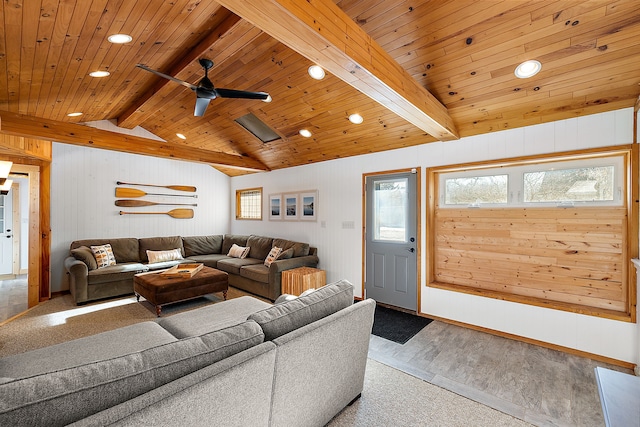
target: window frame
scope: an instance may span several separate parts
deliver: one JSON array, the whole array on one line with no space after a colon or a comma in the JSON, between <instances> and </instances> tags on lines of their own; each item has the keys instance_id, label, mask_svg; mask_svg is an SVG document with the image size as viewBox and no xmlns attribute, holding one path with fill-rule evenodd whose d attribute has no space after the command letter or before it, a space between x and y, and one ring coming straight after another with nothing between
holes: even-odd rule
<instances>
[{"instance_id":1,"label":"window frame","mask_svg":"<svg viewBox=\"0 0 640 427\"><path fill-rule=\"evenodd\" d=\"M262 220L263 192L263 187L255 187L251 188L237 189L235 197L236 203L236 220L253 220L260 221ZM258 217L244 215L242 209L243 204L242 199L243 195L257 192L259 199L257 203L258 209Z\"/></svg>"}]
</instances>

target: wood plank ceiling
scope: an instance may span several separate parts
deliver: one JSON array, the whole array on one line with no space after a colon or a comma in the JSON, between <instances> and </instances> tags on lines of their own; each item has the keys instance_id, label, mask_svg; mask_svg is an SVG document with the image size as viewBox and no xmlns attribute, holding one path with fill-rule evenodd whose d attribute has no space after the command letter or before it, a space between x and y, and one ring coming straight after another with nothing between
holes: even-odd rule
<instances>
[{"instance_id":1,"label":"wood plank ceiling","mask_svg":"<svg viewBox=\"0 0 640 427\"><path fill-rule=\"evenodd\" d=\"M346 40L346 52L353 57L390 58L388 65L370 64L367 72L380 75L391 86L406 88L412 84L431 93L453 124L452 135L463 137L633 106L640 93L640 2L633 0L339 0L252 0L220 0L229 10L212 1L176 0L6 0L0 3L0 111L0 132L11 133L1 125L8 114L29 116L20 119L78 123L109 119L126 128L141 127L167 141L153 148L159 156L179 157L187 146L190 160L199 157L231 176L247 173L233 157L248 158L250 164L270 170L433 142L437 139L398 114L397 103L375 102L376 93L348 83L347 65L317 82L306 73L314 58L327 58L327 50L283 44L281 32L303 21L261 18L258 12L247 11L246 3L261 11L280 6L287 13L296 10L328 11L329 20L310 17L307 26L321 35L333 30L344 39L356 33L358 40ZM195 94L184 87L135 67L139 63L196 84L204 74L196 59L206 57L216 62L208 76L217 87L269 92L274 100L270 104L255 100L213 99L203 117L193 117ZM264 144L233 121L251 111L283 138ZM512 72L520 62L535 58L542 63L542 72L530 79L517 79ZM134 41L123 45L110 44L106 37L115 33L129 33ZM133 145L114 140L112 149L135 151ZM364 124L354 125L347 120L352 112L364 116ZM93 70L108 70L109 77L94 78L87 75ZM297 133L303 127L313 132L307 139ZM67 117L70 112L83 112L81 117ZM348 29L355 23L363 34ZM348 28L343 35L333 28ZM186 140L179 139L175 133L185 134Z\"/></svg>"}]
</instances>

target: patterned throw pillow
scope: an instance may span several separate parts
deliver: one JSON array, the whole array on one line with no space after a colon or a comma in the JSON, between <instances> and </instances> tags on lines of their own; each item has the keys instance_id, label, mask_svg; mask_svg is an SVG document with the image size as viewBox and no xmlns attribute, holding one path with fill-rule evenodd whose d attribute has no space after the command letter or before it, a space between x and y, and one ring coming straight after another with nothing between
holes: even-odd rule
<instances>
[{"instance_id":1,"label":"patterned throw pillow","mask_svg":"<svg viewBox=\"0 0 640 427\"><path fill-rule=\"evenodd\" d=\"M243 247L239 246L234 243L230 249L227 255L231 257L245 259L248 254L250 250L250 247Z\"/></svg>"},{"instance_id":2,"label":"patterned throw pillow","mask_svg":"<svg viewBox=\"0 0 640 427\"><path fill-rule=\"evenodd\" d=\"M280 254L282 250L282 248L276 247L274 245L265 259L264 264L267 268L268 267L270 266L272 262L276 260Z\"/></svg>"},{"instance_id":3,"label":"patterned throw pillow","mask_svg":"<svg viewBox=\"0 0 640 427\"><path fill-rule=\"evenodd\" d=\"M113 265L116 265L116 260L114 255L110 244L104 244L106 245L95 246L91 246L91 250L93 253L97 264L97 268L102 268Z\"/></svg>"},{"instance_id":4,"label":"patterned throw pillow","mask_svg":"<svg viewBox=\"0 0 640 427\"><path fill-rule=\"evenodd\" d=\"M181 251L179 248L170 250L158 251L147 250L146 253L150 264L174 260L179 260L183 259Z\"/></svg>"}]
</instances>

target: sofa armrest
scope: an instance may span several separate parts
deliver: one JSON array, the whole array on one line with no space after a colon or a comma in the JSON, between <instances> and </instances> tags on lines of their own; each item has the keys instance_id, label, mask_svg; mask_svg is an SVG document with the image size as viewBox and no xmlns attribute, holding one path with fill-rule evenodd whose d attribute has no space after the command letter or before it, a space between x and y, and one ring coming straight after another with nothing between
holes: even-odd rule
<instances>
[{"instance_id":1,"label":"sofa armrest","mask_svg":"<svg viewBox=\"0 0 640 427\"><path fill-rule=\"evenodd\" d=\"M76 303L84 302L88 300L88 266L83 262L78 260L71 256L68 256L64 262L64 266L68 274L69 284L70 291Z\"/></svg>"},{"instance_id":2,"label":"sofa armrest","mask_svg":"<svg viewBox=\"0 0 640 427\"><path fill-rule=\"evenodd\" d=\"M318 256L312 255L307 256L297 257L287 259L277 260L272 263L269 268L269 284L271 288L277 290L277 294L276 299L280 295L281 285L281 273L283 271L300 267L317 267L319 260Z\"/></svg>"}]
</instances>

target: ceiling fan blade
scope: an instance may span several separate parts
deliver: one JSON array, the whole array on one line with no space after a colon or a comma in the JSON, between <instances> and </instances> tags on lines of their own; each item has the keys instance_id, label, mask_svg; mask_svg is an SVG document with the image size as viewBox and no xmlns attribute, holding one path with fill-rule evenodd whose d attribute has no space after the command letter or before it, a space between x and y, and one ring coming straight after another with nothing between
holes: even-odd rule
<instances>
[{"instance_id":1,"label":"ceiling fan blade","mask_svg":"<svg viewBox=\"0 0 640 427\"><path fill-rule=\"evenodd\" d=\"M264 100L268 98L269 94L264 92L257 92L237 90L220 88L216 88L215 90L218 96L224 98L234 98L253 99Z\"/></svg>"},{"instance_id":2,"label":"ceiling fan blade","mask_svg":"<svg viewBox=\"0 0 640 427\"><path fill-rule=\"evenodd\" d=\"M137 67L150 72L167 79L182 85L190 89L195 91L197 88L197 86L174 77L160 72L156 70L149 68L144 65L140 64L136 64Z\"/></svg>"},{"instance_id":3,"label":"ceiling fan blade","mask_svg":"<svg viewBox=\"0 0 640 427\"><path fill-rule=\"evenodd\" d=\"M211 99L207 98L205 98L197 97L195 107L194 116L200 117L204 116L206 110L209 104Z\"/></svg>"}]
</instances>

